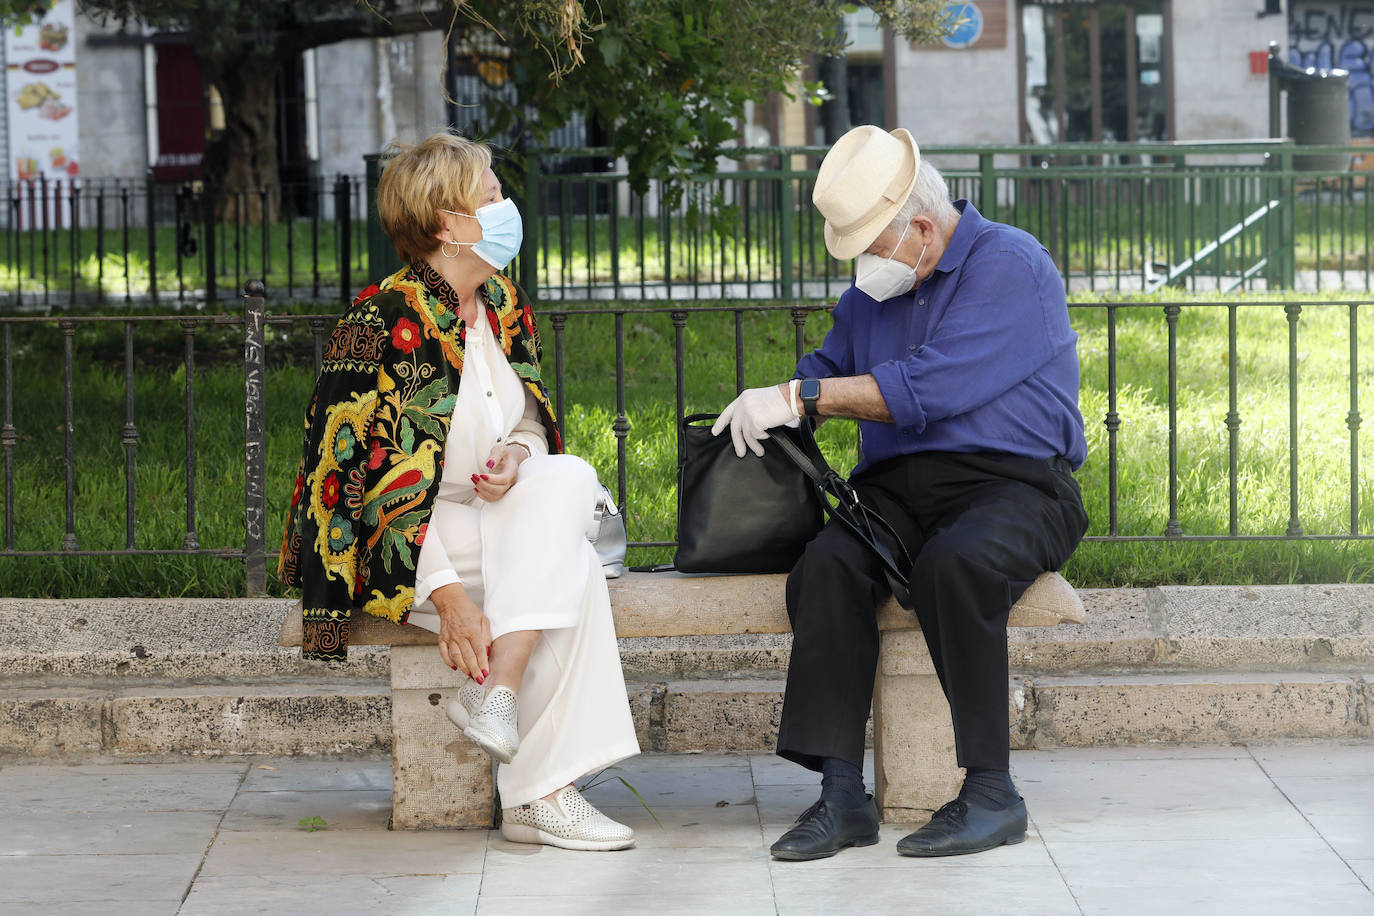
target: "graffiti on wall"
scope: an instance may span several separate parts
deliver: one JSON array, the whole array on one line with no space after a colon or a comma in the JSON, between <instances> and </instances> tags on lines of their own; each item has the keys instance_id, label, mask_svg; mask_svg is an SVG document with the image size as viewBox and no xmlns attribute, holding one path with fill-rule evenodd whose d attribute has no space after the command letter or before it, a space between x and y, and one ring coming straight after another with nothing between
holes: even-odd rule
<instances>
[{"instance_id":1,"label":"graffiti on wall","mask_svg":"<svg viewBox=\"0 0 1374 916\"><path fill-rule=\"evenodd\" d=\"M1374 2L1319 2L1295 0L1289 4L1288 27L1288 60L1295 66L1322 69L1340 68L1349 71L1349 102L1352 132L1356 135L1374 135Z\"/></svg>"}]
</instances>

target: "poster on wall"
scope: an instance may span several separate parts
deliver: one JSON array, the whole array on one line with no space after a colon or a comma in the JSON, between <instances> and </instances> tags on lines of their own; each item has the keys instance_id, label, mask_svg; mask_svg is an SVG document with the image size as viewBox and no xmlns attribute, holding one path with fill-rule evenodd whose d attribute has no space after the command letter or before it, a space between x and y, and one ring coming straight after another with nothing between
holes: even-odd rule
<instances>
[{"instance_id":1,"label":"poster on wall","mask_svg":"<svg viewBox=\"0 0 1374 916\"><path fill-rule=\"evenodd\" d=\"M5 29L6 95L9 142L7 176L10 180L36 181L42 176L50 181L74 179L80 173L78 143L76 48L74 29L74 0L57 0L49 10L19 29Z\"/></svg>"}]
</instances>

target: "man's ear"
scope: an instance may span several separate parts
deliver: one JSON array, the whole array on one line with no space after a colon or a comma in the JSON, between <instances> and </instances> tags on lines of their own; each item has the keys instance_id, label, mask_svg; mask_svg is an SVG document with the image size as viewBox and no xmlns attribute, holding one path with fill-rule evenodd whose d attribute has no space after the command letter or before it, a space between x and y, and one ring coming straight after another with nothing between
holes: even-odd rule
<instances>
[{"instance_id":1,"label":"man's ear","mask_svg":"<svg viewBox=\"0 0 1374 916\"><path fill-rule=\"evenodd\" d=\"M911 219L912 229L912 236L923 245L928 245L936 240L937 228L933 219L926 215L917 215Z\"/></svg>"}]
</instances>

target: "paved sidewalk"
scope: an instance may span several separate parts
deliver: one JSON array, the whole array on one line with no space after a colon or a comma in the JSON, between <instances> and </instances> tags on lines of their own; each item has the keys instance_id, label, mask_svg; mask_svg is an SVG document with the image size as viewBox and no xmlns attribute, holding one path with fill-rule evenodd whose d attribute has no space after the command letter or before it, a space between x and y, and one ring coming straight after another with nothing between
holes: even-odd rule
<instances>
[{"instance_id":1,"label":"paved sidewalk","mask_svg":"<svg viewBox=\"0 0 1374 916\"><path fill-rule=\"evenodd\" d=\"M606 812L635 826L639 846L622 853L582 853L510 844L488 831L387 832L391 763L383 756L343 761L306 758L173 763L27 764L0 767L0 914L183 914L593 914L1017 914L1374 914L1374 743L1234 747L1160 747L1014 752L1013 770L1034 822L1028 842L976 856L941 860L901 859L892 847L909 827L885 826L881 844L812 863L772 862L766 847L818 794L815 777L769 754L646 756L630 761L618 772L645 796L664 826L660 829L615 778L586 792ZM297 821L322 817L328 827L307 833Z\"/></svg>"}]
</instances>

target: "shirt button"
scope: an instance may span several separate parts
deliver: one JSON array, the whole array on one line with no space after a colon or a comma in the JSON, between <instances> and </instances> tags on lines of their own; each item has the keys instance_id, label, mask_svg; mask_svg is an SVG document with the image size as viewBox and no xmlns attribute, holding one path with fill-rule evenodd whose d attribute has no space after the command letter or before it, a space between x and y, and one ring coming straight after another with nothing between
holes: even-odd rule
<instances>
[{"instance_id":1,"label":"shirt button","mask_svg":"<svg viewBox=\"0 0 1374 916\"><path fill-rule=\"evenodd\" d=\"M909 345L909 350L913 350L913 351L917 349L917 345L913 344Z\"/></svg>"},{"instance_id":2,"label":"shirt button","mask_svg":"<svg viewBox=\"0 0 1374 916\"><path fill-rule=\"evenodd\" d=\"M489 390L485 393L487 397L492 397L493 395L493 391Z\"/></svg>"},{"instance_id":3,"label":"shirt button","mask_svg":"<svg viewBox=\"0 0 1374 916\"><path fill-rule=\"evenodd\" d=\"M926 299L922 298L918 300L918 305L924 306L926 303Z\"/></svg>"}]
</instances>

